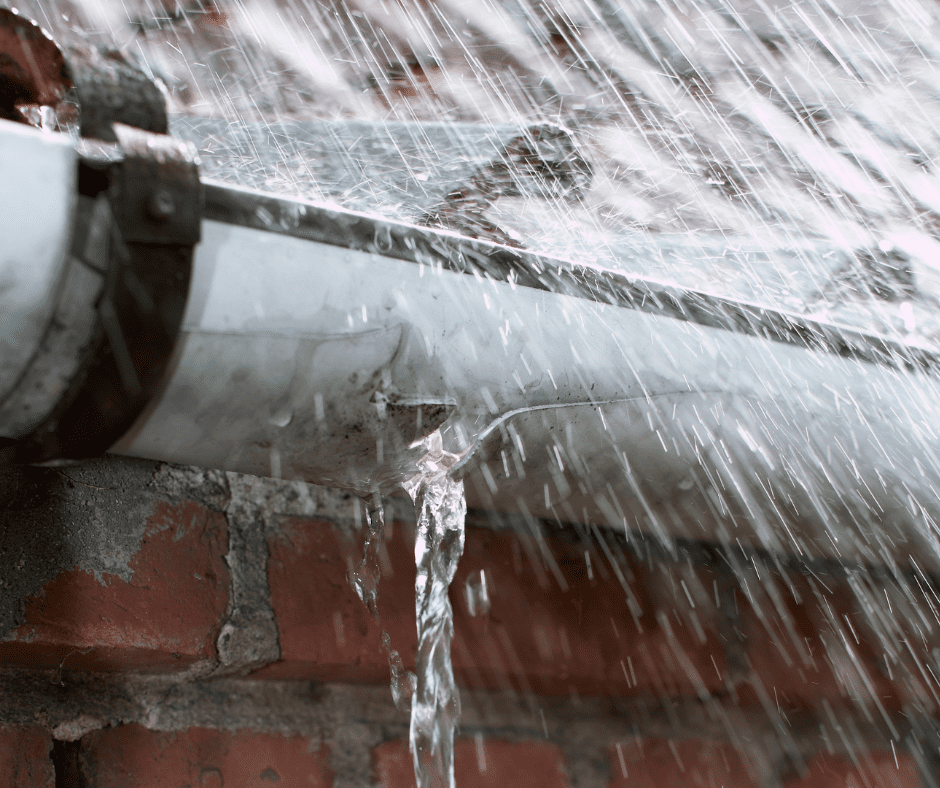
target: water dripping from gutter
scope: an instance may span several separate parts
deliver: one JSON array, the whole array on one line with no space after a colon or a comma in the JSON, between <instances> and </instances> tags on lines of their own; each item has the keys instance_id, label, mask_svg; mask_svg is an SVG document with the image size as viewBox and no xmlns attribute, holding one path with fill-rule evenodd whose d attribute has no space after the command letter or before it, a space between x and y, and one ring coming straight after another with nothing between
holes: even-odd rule
<instances>
[{"instance_id":1,"label":"water dripping from gutter","mask_svg":"<svg viewBox=\"0 0 940 788\"><path fill-rule=\"evenodd\" d=\"M385 531L385 518L381 498L377 498L372 508L367 511L368 531L363 550L363 558L358 567L349 573L349 582L376 622L380 626L382 646L390 666L392 696L397 708L402 711L407 710L415 688L415 675L405 669L399 652L392 647L390 634L382 627L378 604L378 588L381 575L379 560L379 552Z\"/></svg>"},{"instance_id":2,"label":"water dripping from gutter","mask_svg":"<svg viewBox=\"0 0 940 788\"><path fill-rule=\"evenodd\" d=\"M419 508L415 555L417 569L416 586L416 604L418 639L416 681L411 710L410 744L414 765L417 788L443 787L455 788L453 756L454 734L460 715L460 701L452 670L451 643L453 636L453 612L448 592L464 548L466 507L463 482L452 479L449 472L459 457L443 451L439 431L424 440L428 451L419 463L420 472L403 486Z\"/></svg>"},{"instance_id":3,"label":"water dripping from gutter","mask_svg":"<svg viewBox=\"0 0 940 788\"><path fill-rule=\"evenodd\" d=\"M453 757L454 734L460 715L459 693L454 680L451 657L451 643L453 636L453 611L449 596L449 588L464 548L466 507L463 482L452 479L449 473L460 457L444 451L440 434L436 431L418 446L427 450L418 464L418 474L402 484L418 508L415 557L417 571L415 593L418 646L415 674L405 670L399 653L392 648L390 637L383 627L381 634L382 644L390 664L392 696L397 707L404 711L410 703L411 719L409 737L417 788L455 788ZM381 628L381 620L377 602L380 577L379 553L385 527L384 512L381 499L377 497L367 514L368 530L361 563L349 576L350 584Z\"/></svg>"}]
</instances>

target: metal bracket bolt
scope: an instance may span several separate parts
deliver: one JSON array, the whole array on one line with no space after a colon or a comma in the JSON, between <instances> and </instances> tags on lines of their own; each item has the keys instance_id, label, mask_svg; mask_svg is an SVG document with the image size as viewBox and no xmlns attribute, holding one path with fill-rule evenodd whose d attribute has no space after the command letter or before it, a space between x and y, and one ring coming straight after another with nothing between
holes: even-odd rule
<instances>
[{"instance_id":1,"label":"metal bracket bolt","mask_svg":"<svg viewBox=\"0 0 940 788\"><path fill-rule=\"evenodd\" d=\"M176 208L175 202L172 194L166 188L158 188L151 196L148 205L148 212L151 217L159 221L167 220L174 215Z\"/></svg>"}]
</instances>

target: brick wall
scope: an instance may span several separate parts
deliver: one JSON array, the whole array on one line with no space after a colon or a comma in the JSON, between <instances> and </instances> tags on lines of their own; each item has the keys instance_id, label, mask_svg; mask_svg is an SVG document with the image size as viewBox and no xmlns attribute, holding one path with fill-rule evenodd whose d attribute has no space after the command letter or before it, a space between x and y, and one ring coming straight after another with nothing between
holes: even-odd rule
<instances>
[{"instance_id":1,"label":"brick wall","mask_svg":"<svg viewBox=\"0 0 940 788\"><path fill-rule=\"evenodd\" d=\"M412 786L407 713L394 708L377 627L348 586L345 574L361 557L361 506L343 492L111 458L70 468L22 469L0 475L0 782L13 786L213 786ZM766 556L727 552L705 544L660 545L574 526L513 529L511 523L472 511L464 557L452 590L455 613L454 663L464 705L455 758L460 788L487 786L715 787L934 786L938 755L937 601L930 578L828 564L780 564ZM408 666L415 654L413 518L409 501L389 502L390 529L381 551L381 619ZM485 571L491 607L472 616L467 592Z\"/></svg>"}]
</instances>

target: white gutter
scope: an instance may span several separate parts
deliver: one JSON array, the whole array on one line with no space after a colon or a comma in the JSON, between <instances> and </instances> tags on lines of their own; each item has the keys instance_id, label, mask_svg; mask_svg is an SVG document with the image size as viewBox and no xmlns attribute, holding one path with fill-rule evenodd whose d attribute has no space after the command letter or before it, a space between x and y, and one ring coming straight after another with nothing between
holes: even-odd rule
<instances>
[{"instance_id":1,"label":"white gutter","mask_svg":"<svg viewBox=\"0 0 940 788\"><path fill-rule=\"evenodd\" d=\"M4 133L0 147L0 212L3 228L0 250L0 396L0 403L21 375L48 325L56 302L56 293L65 269L75 198L74 190L75 150L64 136L37 133L24 125L2 122Z\"/></svg>"},{"instance_id":2,"label":"white gutter","mask_svg":"<svg viewBox=\"0 0 940 788\"><path fill-rule=\"evenodd\" d=\"M937 554L934 523L940 522L938 438L932 413L938 398L937 360L928 353L876 337L634 277L628 277L320 205L209 184L186 310L170 369L148 407L111 450L129 455L346 487L361 493L392 489L413 467L412 441L441 425L448 449L466 454L458 470L467 476L470 506L655 534L756 545L777 552L876 562Z\"/></svg>"}]
</instances>

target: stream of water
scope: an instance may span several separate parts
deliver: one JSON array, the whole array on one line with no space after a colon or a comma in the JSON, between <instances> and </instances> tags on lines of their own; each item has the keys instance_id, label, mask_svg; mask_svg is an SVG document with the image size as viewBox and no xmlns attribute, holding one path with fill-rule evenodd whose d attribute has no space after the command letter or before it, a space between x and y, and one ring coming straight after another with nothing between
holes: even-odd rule
<instances>
[{"instance_id":1,"label":"stream of water","mask_svg":"<svg viewBox=\"0 0 940 788\"><path fill-rule=\"evenodd\" d=\"M349 581L359 597L381 629L381 642L389 663L391 691L396 707L402 710L406 710L414 691L415 675L405 669L399 652L393 648L390 635L382 626L378 603L378 593L380 577L379 552L385 530L385 521L384 508L379 499L373 508L367 510L367 526L368 530L363 550L363 558L356 570L350 572Z\"/></svg>"},{"instance_id":2,"label":"stream of water","mask_svg":"<svg viewBox=\"0 0 940 788\"><path fill-rule=\"evenodd\" d=\"M416 571L416 607L418 634L417 678L411 712L410 743L418 788L433 786L455 787L453 756L454 731L460 715L459 694L454 680L451 657L451 643L453 636L453 613L448 591L464 547L464 529L466 510L463 482L452 479L448 472L458 457L443 451L440 433L435 432L426 441L428 452L420 463L421 473L404 485L419 509L415 549Z\"/></svg>"},{"instance_id":3,"label":"stream of water","mask_svg":"<svg viewBox=\"0 0 940 788\"><path fill-rule=\"evenodd\" d=\"M382 628L381 638L390 666L392 696L399 709L411 706L410 745L418 788L455 787L453 756L454 733L460 714L459 694L452 671L451 644L453 636L453 613L448 591L463 551L466 508L463 483L450 477L449 471L459 457L443 450L440 432L435 432L422 442L427 451L419 463L419 472L403 485L419 510L415 543L416 583L415 589L418 638L416 674L406 671L399 652L392 647L390 635ZM349 578L357 594L379 625L378 591L381 574L378 555L385 528L384 509L378 500L368 514L368 529L361 563Z\"/></svg>"}]
</instances>

